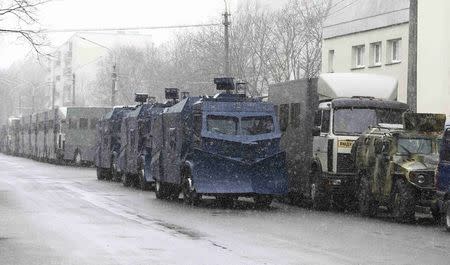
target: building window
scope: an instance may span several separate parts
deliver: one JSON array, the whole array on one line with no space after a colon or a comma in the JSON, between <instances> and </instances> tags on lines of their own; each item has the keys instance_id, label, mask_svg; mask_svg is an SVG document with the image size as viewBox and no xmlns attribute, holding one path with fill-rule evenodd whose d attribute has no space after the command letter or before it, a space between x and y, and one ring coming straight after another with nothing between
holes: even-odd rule
<instances>
[{"instance_id":1,"label":"building window","mask_svg":"<svg viewBox=\"0 0 450 265\"><path fill-rule=\"evenodd\" d=\"M291 124L293 128L297 128L300 124L300 103L292 103L291 105L290 112Z\"/></svg>"},{"instance_id":2,"label":"building window","mask_svg":"<svg viewBox=\"0 0 450 265\"><path fill-rule=\"evenodd\" d=\"M321 128L321 132L324 133L329 133L330 129L330 114L331 116L330 110L323 110Z\"/></svg>"},{"instance_id":3,"label":"building window","mask_svg":"<svg viewBox=\"0 0 450 265\"><path fill-rule=\"evenodd\" d=\"M86 130L88 126L88 119L84 118L80 118L80 130Z\"/></svg>"},{"instance_id":4,"label":"building window","mask_svg":"<svg viewBox=\"0 0 450 265\"><path fill-rule=\"evenodd\" d=\"M371 46L371 62L373 66L376 66L381 65L381 42L376 42L378 43L372 43Z\"/></svg>"},{"instance_id":5,"label":"building window","mask_svg":"<svg viewBox=\"0 0 450 265\"><path fill-rule=\"evenodd\" d=\"M98 120L97 118L91 118L90 121L90 128L91 130L95 130L96 128L96 127Z\"/></svg>"},{"instance_id":6,"label":"building window","mask_svg":"<svg viewBox=\"0 0 450 265\"><path fill-rule=\"evenodd\" d=\"M388 42L389 54L388 52L389 59L388 57L390 63L396 63L401 61L400 52L401 39L396 39L392 40L389 40Z\"/></svg>"},{"instance_id":7,"label":"building window","mask_svg":"<svg viewBox=\"0 0 450 265\"><path fill-rule=\"evenodd\" d=\"M280 128L282 132L286 131L289 121L289 104L282 104L281 106L280 104L279 115L279 120Z\"/></svg>"},{"instance_id":8,"label":"building window","mask_svg":"<svg viewBox=\"0 0 450 265\"><path fill-rule=\"evenodd\" d=\"M74 119L69 118L68 121L69 130L70 129L77 129L77 121Z\"/></svg>"},{"instance_id":9,"label":"building window","mask_svg":"<svg viewBox=\"0 0 450 265\"><path fill-rule=\"evenodd\" d=\"M362 68L365 66L364 63L364 58L365 46L363 45L359 45L357 46L353 46L353 59L354 63L353 64L353 68Z\"/></svg>"},{"instance_id":10,"label":"building window","mask_svg":"<svg viewBox=\"0 0 450 265\"><path fill-rule=\"evenodd\" d=\"M333 50L329 50L328 55L328 71L329 73L333 73L334 71L334 59L335 51Z\"/></svg>"}]
</instances>

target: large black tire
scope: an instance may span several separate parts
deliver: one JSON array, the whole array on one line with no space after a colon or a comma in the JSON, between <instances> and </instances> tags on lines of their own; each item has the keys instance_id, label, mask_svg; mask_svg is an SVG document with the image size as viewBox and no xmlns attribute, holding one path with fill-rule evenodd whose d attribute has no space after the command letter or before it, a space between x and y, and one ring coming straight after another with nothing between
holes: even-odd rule
<instances>
[{"instance_id":1,"label":"large black tire","mask_svg":"<svg viewBox=\"0 0 450 265\"><path fill-rule=\"evenodd\" d=\"M182 180L181 188L183 196L183 202L188 205L191 205L196 206L200 203L201 199L201 195L197 193L195 189L193 187L192 178L190 174L186 173Z\"/></svg>"},{"instance_id":2,"label":"large black tire","mask_svg":"<svg viewBox=\"0 0 450 265\"><path fill-rule=\"evenodd\" d=\"M156 180L155 183L155 194L157 199L162 199L160 200L167 199L169 196L169 191L167 187L167 184L158 180Z\"/></svg>"},{"instance_id":3,"label":"large black tire","mask_svg":"<svg viewBox=\"0 0 450 265\"><path fill-rule=\"evenodd\" d=\"M400 178L395 181L394 192L392 198L392 208L394 219L398 222L404 223L411 222L415 221L415 207L416 203L415 192L414 188L403 179Z\"/></svg>"},{"instance_id":4,"label":"large black tire","mask_svg":"<svg viewBox=\"0 0 450 265\"><path fill-rule=\"evenodd\" d=\"M221 207L228 208L233 208L235 203L236 198L232 196L226 195L222 195L220 196L216 196L216 200Z\"/></svg>"},{"instance_id":5,"label":"large black tire","mask_svg":"<svg viewBox=\"0 0 450 265\"><path fill-rule=\"evenodd\" d=\"M98 167L96 168L97 178L99 180L103 180L105 179L104 170L102 168Z\"/></svg>"},{"instance_id":6,"label":"large black tire","mask_svg":"<svg viewBox=\"0 0 450 265\"><path fill-rule=\"evenodd\" d=\"M255 195L253 198L256 208L262 209L269 208L273 200L273 196L269 195Z\"/></svg>"},{"instance_id":7,"label":"large black tire","mask_svg":"<svg viewBox=\"0 0 450 265\"><path fill-rule=\"evenodd\" d=\"M321 211L325 211L329 209L331 204L330 196L326 192L323 182L321 180L321 176L320 172L316 169L313 169L311 174L310 189L310 196L312 204L313 209Z\"/></svg>"},{"instance_id":8,"label":"large black tire","mask_svg":"<svg viewBox=\"0 0 450 265\"><path fill-rule=\"evenodd\" d=\"M132 178L130 174L124 173L123 173L121 177L121 181L123 185L123 186L128 187L130 187L132 184Z\"/></svg>"},{"instance_id":9,"label":"large black tire","mask_svg":"<svg viewBox=\"0 0 450 265\"><path fill-rule=\"evenodd\" d=\"M447 232L450 232L450 200L447 200L445 204L446 206L444 217L445 227Z\"/></svg>"},{"instance_id":10,"label":"large black tire","mask_svg":"<svg viewBox=\"0 0 450 265\"><path fill-rule=\"evenodd\" d=\"M376 215L378 209L378 205L375 200L373 196L369 179L365 176L362 176L358 193L358 201L359 211L362 216L368 217L372 217Z\"/></svg>"},{"instance_id":11,"label":"large black tire","mask_svg":"<svg viewBox=\"0 0 450 265\"><path fill-rule=\"evenodd\" d=\"M109 175L108 173L107 180L110 180L117 181L121 180L121 175L118 170L118 168L117 159L114 157L111 158L110 170Z\"/></svg>"},{"instance_id":12,"label":"large black tire","mask_svg":"<svg viewBox=\"0 0 450 265\"><path fill-rule=\"evenodd\" d=\"M138 185L139 189L146 191L146 190L150 190L151 184L146 181L145 177L145 173L144 169L140 169L139 171L138 169L137 181L138 179Z\"/></svg>"},{"instance_id":13,"label":"large black tire","mask_svg":"<svg viewBox=\"0 0 450 265\"><path fill-rule=\"evenodd\" d=\"M74 165L79 166L83 165L82 164L82 158L81 153L77 150L76 152L75 150L73 161Z\"/></svg>"}]
</instances>

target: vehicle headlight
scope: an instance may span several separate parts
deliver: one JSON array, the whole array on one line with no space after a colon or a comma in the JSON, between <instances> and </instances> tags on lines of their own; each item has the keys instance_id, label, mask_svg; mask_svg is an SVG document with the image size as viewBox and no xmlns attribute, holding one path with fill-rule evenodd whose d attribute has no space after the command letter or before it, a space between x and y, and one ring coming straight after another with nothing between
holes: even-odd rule
<instances>
[{"instance_id":1,"label":"vehicle headlight","mask_svg":"<svg viewBox=\"0 0 450 265\"><path fill-rule=\"evenodd\" d=\"M411 172L410 175L410 181L415 184L419 186L424 186L422 187L428 186L432 186L434 181L434 173L430 172Z\"/></svg>"},{"instance_id":2,"label":"vehicle headlight","mask_svg":"<svg viewBox=\"0 0 450 265\"><path fill-rule=\"evenodd\" d=\"M417 176L417 183L422 184L424 184L426 181L426 179L424 175L422 174L421 174Z\"/></svg>"}]
</instances>

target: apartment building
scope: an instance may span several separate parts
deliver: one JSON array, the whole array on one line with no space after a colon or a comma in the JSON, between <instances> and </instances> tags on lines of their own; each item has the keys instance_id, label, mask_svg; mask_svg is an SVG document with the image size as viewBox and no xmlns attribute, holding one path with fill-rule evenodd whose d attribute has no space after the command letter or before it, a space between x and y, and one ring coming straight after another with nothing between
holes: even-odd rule
<instances>
[{"instance_id":1,"label":"apartment building","mask_svg":"<svg viewBox=\"0 0 450 265\"><path fill-rule=\"evenodd\" d=\"M96 84L95 80L100 68L113 73L114 57L114 49L120 46L125 46L144 47L151 44L152 40L151 36L147 35L123 33L98 33L90 32L88 33L76 33L54 51L51 58L48 61L48 72L47 81L53 84L53 100L55 106L90 105L96 104L95 100L87 96L89 91L94 91Z\"/></svg>"},{"instance_id":2,"label":"apartment building","mask_svg":"<svg viewBox=\"0 0 450 265\"><path fill-rule=\"evenodd\" d=\"M409 0L334 0L328 17L324 24L323 33L322 66L322 73L339 72L349 72L382 74L392 76L399 81L398 101L407 102L408 58L409 24Z\"/></svg>"}]
</instances>

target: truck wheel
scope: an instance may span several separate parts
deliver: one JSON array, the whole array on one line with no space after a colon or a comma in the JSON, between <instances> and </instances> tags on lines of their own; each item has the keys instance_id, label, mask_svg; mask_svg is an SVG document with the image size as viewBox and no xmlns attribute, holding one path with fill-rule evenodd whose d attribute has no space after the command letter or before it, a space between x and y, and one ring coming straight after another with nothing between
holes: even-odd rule
<instances>
[{"instance_id":1,"label":"truck wheel","mask_svg":"<svg viewBox=\"0 0 450 265\"><path fill-rule=\"evenodd\" d=\"M162 199L160 200L166 199L170 196L170 192L167 184L157 180L155 182L155 194L157 199Z\"/></svg>"},{"instance_id":2,"label":"truck wheel","mask_svg":"<svg viewBox=\"0 0 450 265\"><path fill-rule=\"evenodd\" d=\"M76 151L74 155L74 159L73 161L76 166L81 166L82 162L82 158L80 152L78 151Z\"/></svg>"},{"instance_id":3,"label":"truck wheel","mask_svg":"<svg viewBox=\"0 0 450 265\"><path fill-rule=\"evenodd\" d=\"M97 178L99 180L104 180L105 178L103 171L103 169L99 167L96 168Z\"/></svg>"},{"instance_id":4,"label":"truck wheel","mask_svg":"<svg viewBox=\"0 0 450 265\"><path fill-rule=\"evenodd\" d=\"M132 183L132 179L129 174L125 173L123 173L121 177L121 181L123 185L123 186L128 187L130 187Z\"/></svg>"},{"instance_id":5,"label":"truck wheel","mask_svg":"<svg viewBox=\"0 0 450 265\"><path fill-rule=\"evenodd\" d=\"M273 196L269 195L255 195L253 198L256 208L262 209L269 208L273 200Z\"/></svg>"},{"instance_id":6,"label":"truck wheel","mask_svg":"<svg viewBox=\"0 0 450 265\"><path fill-rule=\"evenodd\" d=\"M445 225L447 233L448 232L450 232L450 200L446 202L445 220Z\"/></svg>"},{"instance_id":7,"label":"truck wheel","mask_svg":"<svg viewBox=\"0 0 450 265\"><path fill-rule=\"evenodd\" d=\"M232 208L234 207L235 197L231 196L223 195L219 196L216 196L216 200L221 207L228 208Z\"/></svg>"},{"instance_id":8,"label":"truck wheel","mask_svg":"<svg viewBox=\"0 0 450 265\"><path fill-rule=\"evenodd\" d=\"M415 191L413 187L407 183L403 179L399 178L395 183L394 192L392 199L392 208L394 217L397 222L411 222L415 220L415 208L416 202L415 195Z\"/></svg>"},{"instance_id":9,"label":"truck wheel","mask_svg":"<svg viewBox=\"0 0 450 265\"><path fill-rule=\"evenodd\" d=\"M144 169L140 169L139 171L138 169L138 185L141 190L149 190L151 185L146 181L145 176L145 171Z\"/></svg>"},{"instance_id":10,"label":"truck wheel","mask_svg":"<svg viewBox=\"0 0 450 265\"><path fill-rule=\"evenodd\" d=\"M312 205L313 209L321 211L325 211L329 209L330 207L330 196L326 194L325 189L322 184L320 180L320 175L319 171L315 170L313 170L310 185L310 196L312 203Z\"/></svg>"},{"instance_id":11,"label":"truck wheel","mask_svg":"<svg viewBox=\"0 0 450 265\"><path fill-rule=\"evenodd\" d=\"M186 204L196 206L200 203L201 197L201 195L196 192L194 186L193 188L192 180L191 176L188 174L183 178L182 182L182 186L183 202Z\"/></svg>"},{"instance_id":12,"label":"truck wheel","mask_svg":"<svg viewBox=\"0 0 450 265\"><path fill-rule=\"evenodd\" d=\"M110 172L108 176L107 175L107 180L111 180L116 181L119 179L120 179L120 173L118 172L118 168L116 159L114 158L111 159Z\"/></svg>"},{"instance_id":13,"label":"truck wheel","mask_svg":"<svg viewBox=\"0 0 450 265\"><path fill-rule=\"evenodd\" d=\"M360 185L358 195L358 199L359 211L362 216L368 217L372 217L376 215L378 206L372 195L371 186L369 181L366 177L362 177L360 183Z\"/></svg>"}]
</instances>

